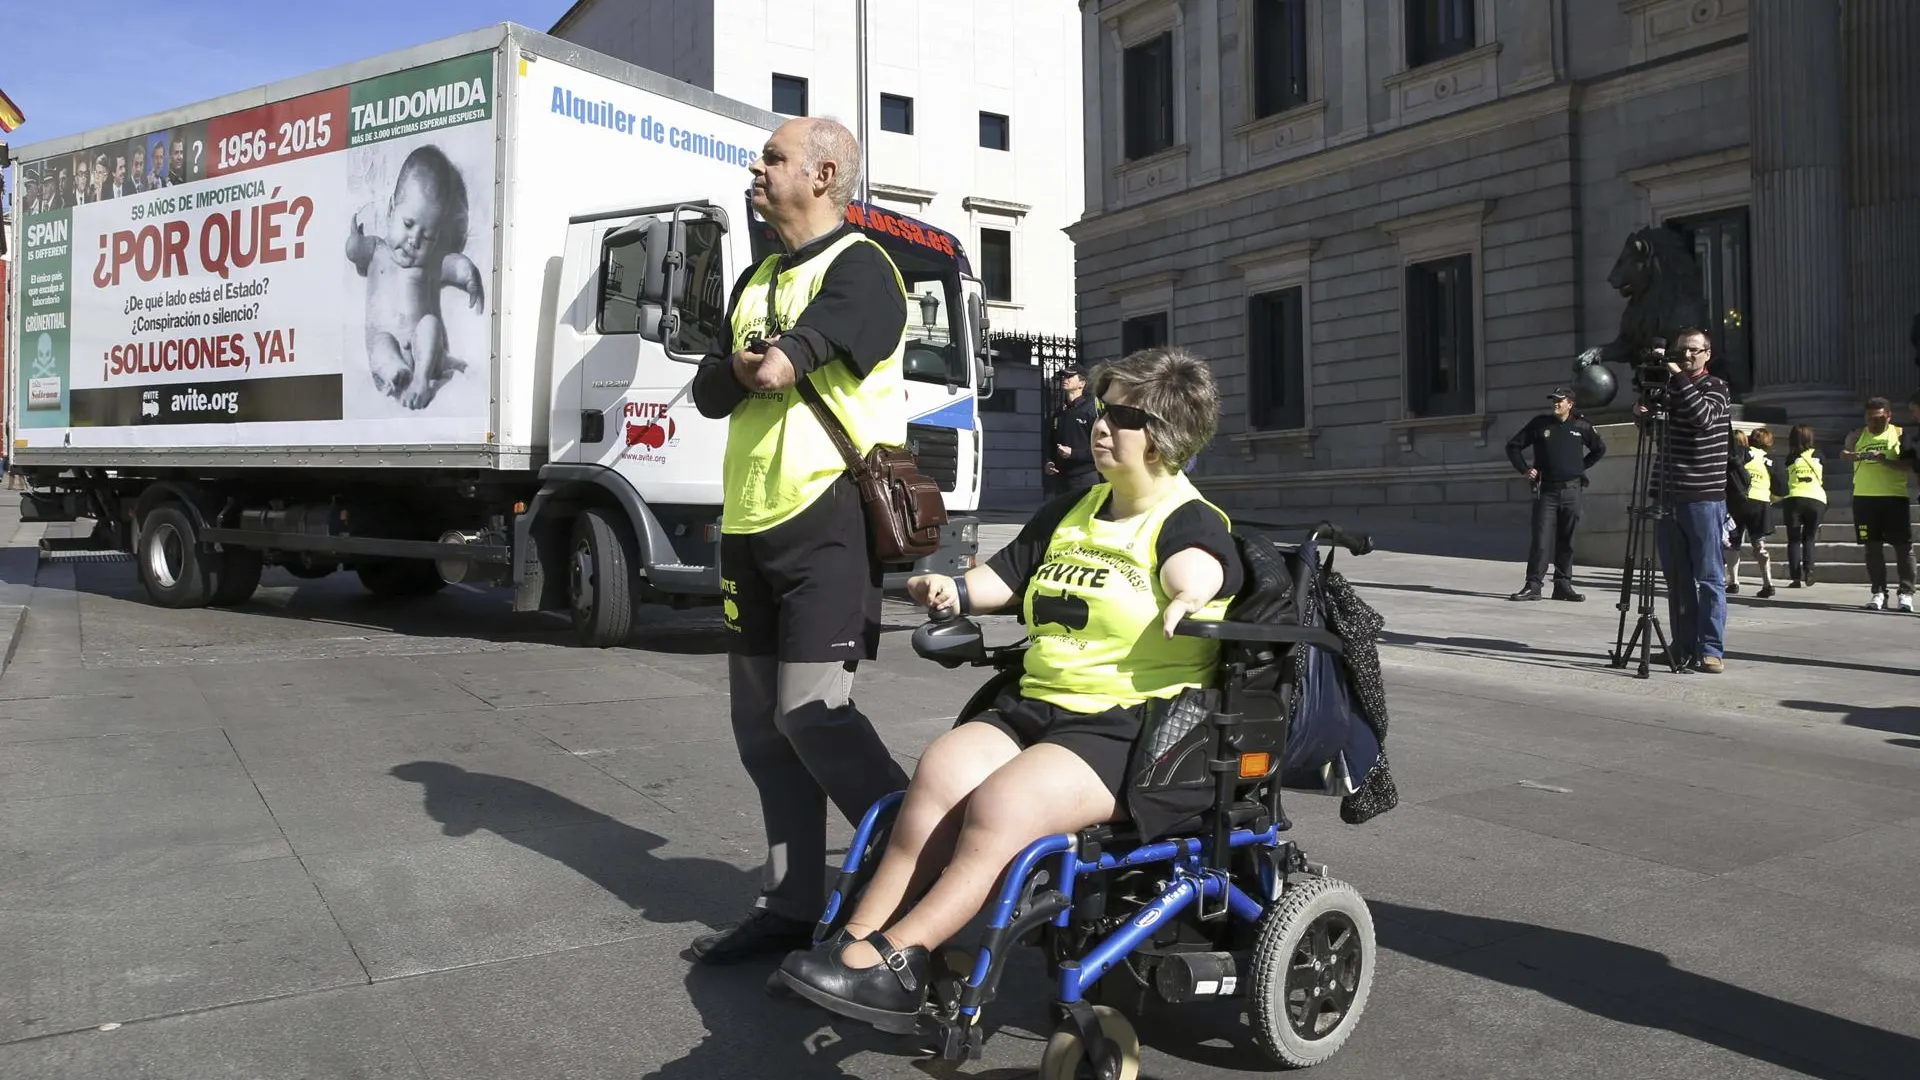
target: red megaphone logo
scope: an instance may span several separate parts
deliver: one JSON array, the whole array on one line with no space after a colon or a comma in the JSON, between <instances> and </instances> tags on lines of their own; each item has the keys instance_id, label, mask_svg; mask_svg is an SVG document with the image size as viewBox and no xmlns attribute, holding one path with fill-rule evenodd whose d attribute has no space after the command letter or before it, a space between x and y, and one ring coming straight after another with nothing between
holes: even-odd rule
<instances>
[{"instance_id":1,"label":"red megaphone logo","mask_svg":"<svg viewBox=\"0 0 1920 1080\"><path fill-rule=\"evenodd\" d=\"M675 436L676 428L672 418L667 418L665 422L651 421L644 423L628 423L626 433L626 441L628 446L641 445L657 451Z\"/></svg>"}]
</instances>

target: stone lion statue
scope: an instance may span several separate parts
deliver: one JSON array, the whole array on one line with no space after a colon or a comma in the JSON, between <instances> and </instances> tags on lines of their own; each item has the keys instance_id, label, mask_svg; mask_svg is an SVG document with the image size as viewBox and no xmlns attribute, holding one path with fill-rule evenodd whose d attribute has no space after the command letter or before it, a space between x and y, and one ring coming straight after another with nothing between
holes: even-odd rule
<instances>
[{"instance_id":1,"label":"stone lion statue","mask_svg":"<svg viewBox=\"0 0 1920 1080\"><path fill-rule=\"evenodd\" d=\"M1629 236L1607 280L1626 300L1618 336L1608 344L1586 350L1579 359L1582 366L1595 361L1632 364L1650 348L1655 337L1671 343L1684 328L1708 329L1708 306L1703 293L1699 268L1684 235L1663 225L1640 228Z\"/></svg>"}]
</instances>

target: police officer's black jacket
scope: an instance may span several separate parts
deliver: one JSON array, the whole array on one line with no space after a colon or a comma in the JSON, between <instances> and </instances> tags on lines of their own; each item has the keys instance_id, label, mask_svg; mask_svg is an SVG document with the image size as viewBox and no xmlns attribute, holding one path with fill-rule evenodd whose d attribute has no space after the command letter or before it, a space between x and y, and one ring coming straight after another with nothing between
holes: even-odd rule
<instances>
[{"instance_id":1,"label":"police officer's black jacket","mask_svg":"<svg viewBox=\"0 0 1920 1080\"><path fill-rule=\"evenodd\" d=\"M1091 447L1091 427L1097 415L1091 394L1082 393L1078 398L1064 406L1053 418L1052 440L1048 446L1048 457L1056 462L1062 474L1077 474L1095 470ZM1069 453L1063 457L1058 451L1057 446L1067 446Z\"/></svg>"},{"instance_id":2,"label":"police officer's black jacket","mask_svg":"<svg viewBox=\"0 0 1920 1080\"><path fill-rule=\"evenodd\" d=\"M1576 412L1563 422L1551 413L1538 415L1506 444L1508 458L1516 469L1524 473L1530 468L1538 469L1542 483L1556 483L1575 480L1586 482L1585 472L1604 456L1607 448L1591 423ZM1521 454L1530 446L1533 450L1533 465L1529 466Z\"/></svg>"}]
</instances>

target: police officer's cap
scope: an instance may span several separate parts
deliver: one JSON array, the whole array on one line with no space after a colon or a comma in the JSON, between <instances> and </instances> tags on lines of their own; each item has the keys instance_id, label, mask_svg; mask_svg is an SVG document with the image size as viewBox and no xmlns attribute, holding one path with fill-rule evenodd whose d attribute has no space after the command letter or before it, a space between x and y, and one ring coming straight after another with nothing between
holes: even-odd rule
<instances>
[{"instance_id":1,"label":"police officer's cap","mask_svg":"<svg viewBox=\"0 0 1920 1080\"><path fill-rule=\"evenodd\" d=\"M1554 388L1548 395L1549 401L1553 401L1566 400L1571 401L1575 400L1575 396L1573 392L1570 388L1562 386Z\"/></svg>"}]
</instances>

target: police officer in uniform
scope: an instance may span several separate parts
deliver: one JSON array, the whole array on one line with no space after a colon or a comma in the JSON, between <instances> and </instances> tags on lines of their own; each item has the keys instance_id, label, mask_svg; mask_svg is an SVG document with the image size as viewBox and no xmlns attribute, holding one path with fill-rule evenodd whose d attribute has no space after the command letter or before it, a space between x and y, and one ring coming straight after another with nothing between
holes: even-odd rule
<instances>
[{"instance_id":1,"label":"police officer in uniform","mask_svg":"<svg viewBox=\"0 0 1920 1080\"><path fill-rule=\"evenodd\" d=\"M1085 368L1076 361L1063 368L1058 375L1067 401L1051 420L1045 490L1052 496L1087 490L1099 481L1099 476L1092 457L1092 428L1095 418L1095 408L1092 398L1086 394Z\"/></svg>"},{"instance_id":2,"label":"police officer in uniform","mask_svg":"<svg viewBox=\"0 0 1920 1080\"><path fill-rule=\"evenodd\" d=\"M855 136L830 119L798 118L776 129L752 168L752 206L778 233L786 251L748 269L733 288L725 353L702 362L693 382L693 399L703 416L728 419L720 556L725 619L731 638L728 673L733 733L744 765L759 792L769 848L762 894L745 922L694 941L694 957L708 964L731 963L806 946L826 900L826 801L855 823L877 799L906 787L907 777L850 696L857 663L878 654L882 574L872 554L861 496L832 440L795 384L807 380L864 455L875 443L905 444L906 422L902 360L906 326L906 287L888 255L845 220L856 187L861 153Z\"/></svg>"},{"instance_id":3,"label":"police officer in uniform","mask_svg":"<svg viewBox=\"0 0 1920 1080\"><path fill-rule=\"evenodd\" d=\"M1606 454L1606 446L1590 422L1576 414L1572 391L1562 386L1548 394L1552 410L1531 420L1505 447L1511 464L1533 483L1532 535L1526 583L1511 599L1517 601L1541 601L1549 556L1554 564L1554 600L1577 602L1585 598L1572 587L1573 536L1581 513L1581 491L1588 483L1585 473ZM1528 465L1522 452L1533 449L1533 465Z\"/></svg>"}]
</instances>

